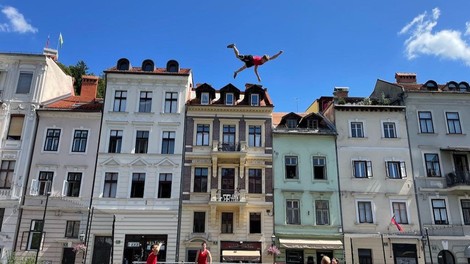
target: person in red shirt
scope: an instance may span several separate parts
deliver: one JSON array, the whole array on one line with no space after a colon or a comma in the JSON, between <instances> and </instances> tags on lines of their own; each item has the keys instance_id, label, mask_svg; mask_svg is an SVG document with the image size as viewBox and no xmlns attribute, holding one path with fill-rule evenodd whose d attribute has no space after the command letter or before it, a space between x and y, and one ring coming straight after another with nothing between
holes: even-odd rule
<instances>
[{"instance_id":1,"label":"person in red shirt","mask_svg":"<svg viewBox=\"0 0 470 264\"><path fill-rule=\"evenodd\" d=\"M270 57L271 56L266 55L266 54L262 56L246 55L240 55L240 54L235 44L231 44L226 47L228 48L232 48L234 50L235 56L243 62L245 63L245 65L241 67L241 68L234 72L234 78L236 78L237 74L242 71L253 66L254 66L254 71L257 77L259 82L261 82L261 79L258 73L258 66L262 65L268 61L272 60L276 58L284 52L282 50L280 51L276 54Z\"/></svg>"},{"instance_id":2,"label":"person in red shirt","mask_svg":"<svg viewBox=\"0 0 470 264\"><path fill-rule=\"evenodd\" d=\"M161 246L161 244L154 244L152 247L152 251L149 255L147 259L146 264L157 264L157 256Z\"/></svg>"},{"instance_id":3,"label":"person in red shirt","mask_svg":"<svg viewBox=\"0 0 470 264\"><path fill-rule=\"evenodd\" d=\"M202 242L201 246L203 247L201 249L197 251L195 264L212 264L212 259L210 251L205 247L207 247L206 242Z\"/></svg>"}]
</instances>

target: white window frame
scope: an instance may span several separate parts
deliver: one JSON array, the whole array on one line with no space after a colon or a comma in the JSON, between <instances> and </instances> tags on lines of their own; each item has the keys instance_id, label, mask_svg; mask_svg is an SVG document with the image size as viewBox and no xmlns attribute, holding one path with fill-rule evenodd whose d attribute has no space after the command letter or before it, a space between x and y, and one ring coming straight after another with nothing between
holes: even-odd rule
<instances>
[{"instance_id":1,"label":"white window frame","mask_svg":"<svg viewBox=\"0 0 470 264\"><path fill-rule=\"evenodd\" d=\"M148 173L147 173L144 171L133 171L129 173L128 178L128 198L131 199L142 199L147 198L146 196L147 192L146 192L148 180ZM144 174L144 188L143 197L132 197L132 191L133 175L136 174ZM118 175L118 180L119 178L119 173ZM116 196L117 198L117 194L116 192Z\"/></svg>"},{"instance_id":2,"label":"white window frame","mask_svg":"<svg viewBox=\"0 0 470 264\"><path fill-rule=\"evenodd\" d=\"M224 125L234 125L235 127L235 141L234 143L236 147L238 145L240 141L239 134L239 120L234 120L222 119L220 120L219 135L219 143L223 144L223 140L224 130L223 132Z\"/></svg>"},{"instance_id":3,"label":"white window frame","mask_svg":"<svg viewBox=\"0 0 470 264\"><path fill-rule=\"evenodd\" d=\"M312 179L312 181L323 181L328 180L327 158L325 155L317 154L319 155L312 155L311 158ZM316 166L314 163L314 159L323 159L324 161L323 168L324 166L324 179L315 179L315 172L314 167Z\"/></svg>"},{"instance_id":4,"label":"white window frame","mask_svg":"<svg viewBox=\"0 0 470 264\"><path fill-rule=\"evenodd\" d=\"M143 114L147 113L153 113L153 108L154 100L153 91L145 90L139 90L138 93L138 99L135 112ZM146 112L144 111L140 111L140 102L142 98L141 95L142 92L147 93L147 95L150 94L150 97L146 97L146 99L150 98L150 111Z\"/></svg>"},{"instance_id":5,"label":"white window frame","mask_svg":"<svg viewBox=\"0 0 470 264\"><path fill-rule=\"evenodd\" d=\"M44 130L44 132L42 144L41 153L57 153L60 151L61 147L62 139L64 135L63 136L64 129L60 127L53 126L51 127L46 127ZM45 150L46 145L47 133L47 132L49 129L60 130L59 141L57 146L57 150Z\"/></svg>"},{"instance_id":6,"label":"white window frame","mask_svg":"<svg viewBox=\"0 0 470 264\"><path fill-rule=\"evenodd\" d=\"M458 197L458 201L459 205L460 213L461 222L463 226L470 226L469 224L466 225L464 221L463 212L462 204L461 201L464 200L469 200L470 202L470 197L466 197L462 196L464 197Z\"/></svg>"},{"instance_id":7,"label":"white window frame","mask_svg":"<svg viewBox=\"0 0 470 264\"><path fill-rule=\"evenodd\" d=\"M260 95L258 94L251 94L250 99L250 105L253 106L259 106L260 104Z\"/></svg>"},{"instance_id":8,"label":"white window frame","mask_svg":"<svg viewBox=\"0 0 470 264\"><path fill-rule=\"evenodd\" d=\"M441 178L445 176L442 171L442 162L440 152L439 150L423 150L421 153L422 161L423 163L424 177L429 178ZM427 172L426 159L426 154L430 154L437 155L439 164L439 176L428 176Z\"/></svg>"},{"instance_id":9,"label":"white window frame","mask_svg":"<svg viewBox=\"0 0 470 264\"><path fill-rule=\"evenodd\" d=\"M373 178L373 168L372 161L367 159L358 158L356 159L352 159L351 161L351 165L352 171L351 169L352 177L352 178L357 179L368 179ZM366 176L364 177L356 177L355 172L355 162L365 162L366 164L366 172L365 170Z\"/></svg>"},{"instance_id":10,"label":"white window frame","mask_svg":"<svg viewBox=\"0 0 470 264\"><path fill-rule=\"evenodd\" d=\"M447 134L452 135L460 135L464 134L463 128L464 128L463 124L462 123L462 113L461 115L460 111L454 110L446 110L444 111L444 115L446 130ZM460 133L450 133L448 122L448 118L447 114L449 113L456 113L458 116L458 121L460 128Z\"/></svg>"},{"instance_id":11,"label":"white window frame","mask_svg":"<svg viewBox=\"0 0 470 264\"><path fill-rule=\"evenodd\" d=\"M64 197L77 198L82 197L82 192L84 188L83 189L84 181L84 171L80 170L81 171L67 171L64 178L63 182L62 191L62 196ZM80 189L79 193L77 197L73 196L67 196L68 188L68 177L69 173L79 173L81 174Z\"/></svg>"},{"instance_id":12,"label":"white window frame","mask_svg":"<svg viewBox=\"0 0 470 264\"><path fill-rule=\"evenodd\" d=\"M252 167L245 167L244 175L246 175L245 180L245 186L248 186L246 191L247 191L248 194L249 184L249 170L252 169L260 169L261 171L261 181L262 179L261 193L249 193L252 195L258 195L265 194L265 168L261 167L256 167L250 166Z\"/></svg>"},{"instance_id":13,"label":"white window frame","mask_svg":"<svg viewBox=\"0 0 470 264\"><path fill-rule=\"evenodd\" d=\"M247 144L248 147L252 147L256 148L265 147L265 121L261 120L247 120L246 123L246 127L245 136ZM259 146L249 146L249 127L251 126L261 126L261 145Z\"/></svg>"},{"instance_id":14,"label":"white window frame","mask_svg":"<svg viewBox=\"0 0 470 264\"><path fill-rule=\"evenodd\" d=\"M190 192L194 194L206 194L203 192L195 192L194 190L195 186L194 181L195 183L195 172L196 168L206 168L208 172L207 179L207 184L206 189L207 187L207 191L206 193L210 192L211 172L212 168L211 164L198 164L194 166L191 166L191 177Z\"/></svg>"},{"instance_id":15,"label":"white window frame","mask_svg":"<svg viewBox=\"0 0 470 264\"><path fill-rule=\"evenodd\" d=\"M225 96L225 105L234 105L235 103L235 97L234 93L226 93ZM231 99L229 103L229 98Z\"/></svg>"},{"instance_id":16,"label":"white window frame","mask_svg":"<svg viewBox=\"0 0 470 264\"><path fill-rule=\"evenodd\" d=\"M391 120L390 119L386 120L381 120L381 128L382 138L385 139L395 139L400 138L399 131L398 133L399 122L395 120ZM384 127L385 123L393 123L394 125L394 127L395 137L386 137L385 134L385 129Z\"/></svg>"},{"instance_id":17,"label":"white window frame","mask_svg":"<svg viewBox=\"0 0 470 264\"><path fill-rule=\"evenodd\" d=\"M210 101L210 96L209 92L202 92L201 95L201 105L209 105Z\"/></svg>"},{"instance_id":18,"label":"white window frame","mask_svg":"<svg viewBox=\"0 0 470 264\"><path fill-rule=\"evenodd\" d=\"M434 196L430 196L429 199L430 212L432 221L432 225L436 225L440 226L451 225L453 224L451 219L451 215L449 213L449 206L448 197ZM436 200L437 199L443 200L445 201L446 209L446 214L448 222L447 224L436 224L435 221L433 207L432 200Z\"/></svg>"},{"instance_id":19,"label":"white window frame","mask_svg":"<svg viewBox=\"0 0 470 264\"><path fill-rule=\"evenodd\" d=\"M392 159L390 160L385 160L385 170L387 179L394 180L406 179L407 177L407 175L406 162L402 160L396 160ZM389 167L389 163L398 163L399 165L399 174L400 178L391 178L390 175Z\"/></svg>"},{"instance_id":20,"label":"white window frame","mask_svg":"<svg viewBox=\"0 0 470 264\"><path fill-rule=\"evenodd\" d=\"M163 98L162 96L163 101L162 105L163 109L162 108L162 113L167 114L175 114L179 113L179 108L180 100L181 100L179 92L175 91L164 91L163 94ZM175 107L176 109L168 109L171 110L167 112L166 109L167 100L172 103L174 98L171 95L171 98L166 98L167 94L172 94L170 95L176 94L176 100Z\"/></svg>"},{"instance_id":21,"label":"white window frame","mask_svg":"<svg viewBox=\"0 0 470 264\"><path fill-rule=\"evenodd\" d=\"M357 119L353 120L348 120L348 129L349 137L352 139L360 139L367 138L366 129L366 121L364 120ZM362 132L363 136L361 137L353 137L352 132L352 123L361 123L362 125Z\"/></svg>"},{"instance_id":22,"label":"white window frame","mask_svg":"<svg viewBox=\"0 0 470 264\"><path fill-rule=\"evenodd\" d=\"M104 171L102 175L102 178L101 182L102 182L100 193L100 198L113 199L120 198L119 193L119 179L123 177L123 174L118 171L114 170L109 170L111 171ZM105 197L104 195L104 191L106 179L106 173L115 173L117 174L116 189L116 196L114 197ZM128 188L130 188L129 186ZM122 179L121 180L122 182Z\"/></svg>"},{"instance_id":23,"label":"white window frame","mask_svg":"<svg viewBox=\"0 0 470 264\"><path fill-rule=\"evenodd\" d=\"M314 214L315 218L314 225L323 226L329 226L332 224L331 221L331 208L330 204L331 204L330 200L327 198L323 198L319 197L318 199L314 199ZM317 221L318 221L317 214L317 201L325 201L327 202L328 210L328 223L326 224L318 224Z\"/></svg>"},{"instance_id":24,"label":"white window frame","mask_svg":"<svg viewBox=\"0 0 470 264\"><path fill-rule=\"evenodd\" d=\"M296 198L290 198L285 200L285 217L286 225L302 225L302 212L301 207L302 209L301 200L302 199ZM298 203L298 207L294 209L298 210L298 223L288 223L287 218L288 220L288 216L287 212L288 208L287 207L287 202L290 201L295 201Z\"/></svg>"},{"instance_id":25,"label":"white window frame","mask_svg":"<svg viewBox=\"0 0 470 264\"><path fill-rule=\"evenodd\" d=\"M416 112L417 122L418 130L418 134L436 134L436 129L434 125L434 116L435 116L432 110L417 109ZM433 131L431 132L422 132L420 118L419 113L422 112L429 112L431 115L431 123ZM447 127L447 124L446 125Z\"/></svg>"},{"instance_id":26,"label":"white window frame","mask_svg":"<svg viewBox=\"0 0 470 264\"><path fill-rule=\"evenodd\" d=\"M117 89L113 91L113 99L111 107L111 111L113 112L120 113L124 113L127 111L129 96L129 90ZM117 97L117 92L121 92L121 96L122 96L122 93L125 92L125 97L120 97L119 96L120 104L120 109L116 110L115 106ZM122 102L123 100L125 101L124 106L122 106Z\"/></svg>"},{"instance_id":27,"label":"white window frame","mask_svg":"<svg viewBox=\"0 0 470 264\"><path fill-rule=\"evenodd\" d=\"M213 133L213 119L193 119L194 123L193 140L193 147L208 147L212 146L213 140L212 141ZM198 145L197 142L197 137L198 133L197 129L198 125L209 125L209 134L208 145Z\"/></svg>"},{"instance_id":28,"label":"white window frame","mask_svg":"<svg viewBox=\"0 0 470 264\"><path fill-rule=\"evenodd\" d=\"M35 82L35 74L33 70L21 70L19 71L17 81L15 89L15 94L22 95L26 95L30 94L33 86ZM20 82L21 74L30 74L31 76L31 80L28 91L27 93L18 93L18 86Z\"/></svg>"}]
</instances>

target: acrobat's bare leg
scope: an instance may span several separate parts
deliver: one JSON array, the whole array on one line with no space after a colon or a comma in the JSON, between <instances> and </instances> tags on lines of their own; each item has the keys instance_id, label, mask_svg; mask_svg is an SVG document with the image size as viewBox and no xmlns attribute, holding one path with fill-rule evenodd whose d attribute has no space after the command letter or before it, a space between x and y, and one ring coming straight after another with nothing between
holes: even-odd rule
<instances>
[{"instance_id":1,"label":"acrobat's bare leg","mask_svg":"<svg viewBox=\"0 0 470 264\"><path fill-rule=\"evenodd\" d=\"M231 44L226 47L228 48L232 48L234 51L236 57L238 58L239 56L240 55L238 50L236 46L234 45L236 44Z\"/></svg>"},{"instance_id":2,"label":"acrobat's bare leg","mask_svg":"<svg viewBox=\"0 0 470 264\"><path fill-rule=\"evenodd\" d=\"M247 68L245 64L244 66L243 66L236 71L234 73L234 78L236 78L237 74L242 71L246 69Z\"/></svg>"}]
</instances>

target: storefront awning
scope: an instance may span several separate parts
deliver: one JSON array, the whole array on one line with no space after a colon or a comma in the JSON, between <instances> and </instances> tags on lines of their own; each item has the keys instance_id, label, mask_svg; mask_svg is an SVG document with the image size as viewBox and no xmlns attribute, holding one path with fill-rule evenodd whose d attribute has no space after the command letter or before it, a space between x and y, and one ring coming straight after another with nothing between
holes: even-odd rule
<instances>
[{"instance_id":1,"label":"storefront awning","mask_svg":"<svg viewBox=\"0 0 470 264\"><path fill-rule=\"evenodd\" d=\"M329 249L327 250L342 249L343 247L343 243L339 240L317 240L297 239L279 239L280 245L280 246L284 248L305 249Z\"/></svg>"},{"instance_id":2,"label":"storefront awning","mask_svg":"<svg viewBox=\"0 0 470 264\"><path fill-rule=\"evenodd\" d=\"M256 261L254 262L260 261L260 251L244 250L222 250L222 256L224 261L232 262L245 261Z\"/></svg>"}]
</instances>

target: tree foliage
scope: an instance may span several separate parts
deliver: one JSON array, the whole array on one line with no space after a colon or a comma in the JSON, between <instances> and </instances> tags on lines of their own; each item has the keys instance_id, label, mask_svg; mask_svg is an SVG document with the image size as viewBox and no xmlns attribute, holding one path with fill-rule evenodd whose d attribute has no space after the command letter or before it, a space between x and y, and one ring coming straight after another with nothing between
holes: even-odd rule
<instances>
[{"instance_id":1,"label":"tree foliage","mask_svg":"<svg viewBox=\"0 0 470 264\"><path fill-rule=\"evenodd\" d=\"M82 77L84 75L92 75L94 76L95 74L89 72L89 68L88 67L84 61L80 60L74 65L65 66L65 65L59 62L56 62L63 71L65 73L68 75L73 77L74 81L74 90L76 95L79 95L81 91ZM98 85L97 96L98 98L102 98L104 96L105 86L104 76L102 74L99 78Z\"/></svg>"}]
</instances>

